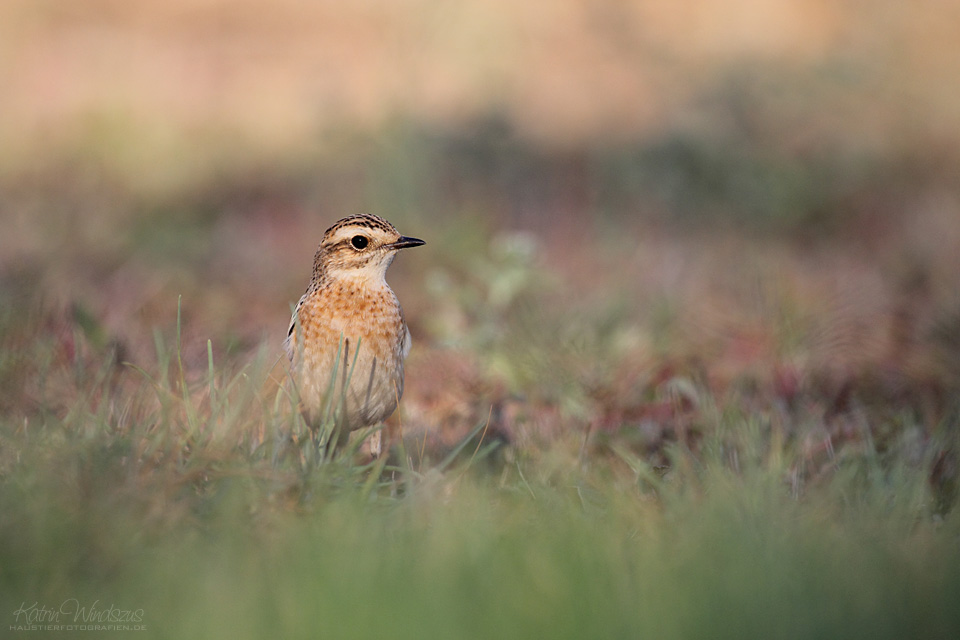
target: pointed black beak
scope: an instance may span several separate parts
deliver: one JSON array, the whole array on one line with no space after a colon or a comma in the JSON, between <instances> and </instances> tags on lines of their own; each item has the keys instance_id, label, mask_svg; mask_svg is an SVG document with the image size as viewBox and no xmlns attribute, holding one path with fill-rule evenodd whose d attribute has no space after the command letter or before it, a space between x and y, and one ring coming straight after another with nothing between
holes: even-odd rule
<instances>
[{"instance_id":1,"label":"pointed black beak","mask_svg":"<svg viewBox=\"0 0 960 640\"><path fill-rule=\"evenodd\" d=\"M392 243L385 245L386 248L396 250L424 245L426 241L411 237L401 236L398 240Z\"/></svg>"}]
</instances>

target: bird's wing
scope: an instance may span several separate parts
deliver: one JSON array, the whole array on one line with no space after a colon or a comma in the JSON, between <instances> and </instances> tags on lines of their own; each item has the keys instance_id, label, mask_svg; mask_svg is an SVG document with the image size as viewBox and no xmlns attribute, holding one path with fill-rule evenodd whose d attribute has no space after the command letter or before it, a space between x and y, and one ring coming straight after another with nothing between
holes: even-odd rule
<instances>
[{"instance_id":1,"label":"bird's wing","mask_svg":"<svg viewBox=\"0 0 960 640\"><path fill-rule=\"evenodd\" d=\"M305 293L298 302L292 314L287 335L284 341L284 347L291 362L295 356L294 332L297 322L298 315L300 310L304 304L308 294Z\"/></svg>"},{"instance_id":2,"label":"bird's wing","mask_svg":"<svg viewBox=\"0 0 960 640\"><path fill-rule=\"evenodd\" d=\"M406 358L409 353L412 344L412 340L410 332L408 327L404 324L404 337L401 349L402 358Z\"/></svg>"}]
</instances>

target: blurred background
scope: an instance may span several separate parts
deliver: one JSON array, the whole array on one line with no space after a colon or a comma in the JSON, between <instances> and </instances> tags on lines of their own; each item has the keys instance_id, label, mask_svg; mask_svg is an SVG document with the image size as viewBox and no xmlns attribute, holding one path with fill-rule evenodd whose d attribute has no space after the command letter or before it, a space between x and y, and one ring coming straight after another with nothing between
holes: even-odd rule
<instances>
[{"instance_id":1,"label":"blurred background","mask_svg":"<svg viewBox=\"0 0 960 640\"><path fill-rule=\"evenodd\" d=\"M960 381L960 1L639 0L461 1L175 0L163 3L122 0L6 0L0 7L0 293L7 352L21 349L38 332L54 340L64 360L116 350L118 360L151 367L155 331L171 336L182 294L184 354L188 366L204 369L209 338L219 362L241 362L264 343L278 352L291 308L307 284L313 252L323 231L338 218L359 211L379 214L428 245L400 256L388 276L405 307L415 340L404 403L405 420L442 436L491 413L504 438L518 439L571 423L605 429L630 424L648 449L690 427L683 417L703 402L696 389L735 394L741 406L805 413L835 437L860 438L848 425L863 407L930 428L940 423ZM1 377L6 411L28 412L36 393L23 373L38 365L26 356L6 359Z\"/></svg>"}]
</instances>

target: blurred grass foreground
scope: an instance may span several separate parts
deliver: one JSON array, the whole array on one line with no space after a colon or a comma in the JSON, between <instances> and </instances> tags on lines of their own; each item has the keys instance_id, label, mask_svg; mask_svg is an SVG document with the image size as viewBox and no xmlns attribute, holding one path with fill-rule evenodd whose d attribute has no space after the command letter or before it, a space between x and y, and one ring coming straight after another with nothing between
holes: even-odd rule
<instances>
[{"instance_id":1,"label":"blurred grass foreground","mask_svg":"<svg viewBox=\"0 0 960 640\"><path fill-rule=\"evenodd\" d=\"M338 5L309 1L44 2L8 0L0 9L0 636L61 637L91 631L108 637L563 638L960 638L960 518L957 513L960 418L960 97L956 89L960 2L678 2L555 0L550 3L379 1ZM390 458L370 463L352 454L320 464L289 398L277 384L281 340L324 228L358 210L379 214L428 245L399 259L389 272L415 339L397 420L406 437Z\"/></svg>"}]
</instances>

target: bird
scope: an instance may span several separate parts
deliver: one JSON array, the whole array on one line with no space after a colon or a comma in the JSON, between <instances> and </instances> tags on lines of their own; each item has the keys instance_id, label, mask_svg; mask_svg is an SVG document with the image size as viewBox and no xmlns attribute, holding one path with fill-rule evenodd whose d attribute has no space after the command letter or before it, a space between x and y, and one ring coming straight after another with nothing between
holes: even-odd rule
<instances>
[{"instance_id":1,"label":"bird","mask_svg":"<svg viewBox=\"0 0 960 640\"><path fill-rule=\"evenodd\" d=\"M355 214L340 219L325 231L314 256L312 276L305 292L294 309L284 344L299 397L301 413L314 434L327 424L329 450L341 448L352 431L380 424L396 410L404 388L404 360L411 349L411 336L398 299L386 281L386 271L400 250L425 245L422 239L401 235L390 222L374 214ZM371 437L370 450L376 458L381 454L381 438L378 430Z\"/></svg>"}]
</instances>

